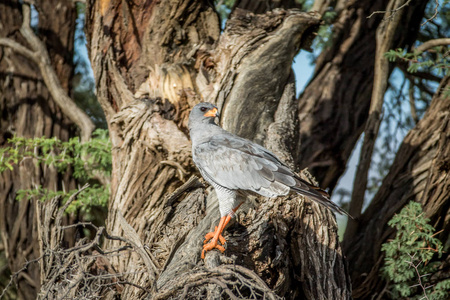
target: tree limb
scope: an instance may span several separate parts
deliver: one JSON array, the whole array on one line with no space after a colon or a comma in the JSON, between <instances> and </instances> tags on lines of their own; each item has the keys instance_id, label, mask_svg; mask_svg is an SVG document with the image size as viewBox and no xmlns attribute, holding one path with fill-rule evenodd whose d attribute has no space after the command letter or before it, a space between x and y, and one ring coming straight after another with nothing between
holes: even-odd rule
<instances>
[{"instance_id":1,"label":"tree limb","mask_svg":"<svg viewBox=\"0 0 450 300\"><path fill-rule=\"evenodd\" d=\"M427 72L419 71L412 73L408 72L407 67L407 63L400 63L396 65L405 75L406 76L412 78L417 78L434 81L434 82L439 83L442 81L442 78L435 75L431 73Z\"/></svg>"},{"instance_id":2,"label":"tree limb","mask_svg":"<svg viewBox=\"0 0 450 300\"><path fill-rule=\"evenodd\" d=\"M0 38L0 46L8 47L19 54L20 54L30 59L35 61L37 60L36 53L32 51L13 40L9 38Z\"/></svg>"},{"instance_id":3,"label":"tree limb","mask_svg":"<svg viewBox=\"0 0 450 300\"><path fill-rule=\"evenodd\" d=\"M408 91L410 108L411 112L411 116L415 123L416 124L418 123L419 119L416 108L414 93L414 80L410 80L409 90Z\"/></svg>"},{"instance_id":4,"label":"tree limb","mask_svg":"<svg viewBox=\"0 0 450 300\"><path fill-rule=\"evenodd\" d=\"M420 53L427 51L427 50L437 46L450 45L450 38L439 38L441 39L437 39L429 40L425 42L416 48L415 50Z\"/></svg>"},{"instance_id":5,"label":"tree limb","mask_svg":"<svg viewBox=\"0 0 450 300\"><path fill-rule=\"evenodd\" d=\"M364 133L364 139L360 155L359 164L355 175L352 196L349 209L349 212L356 220L349 220L346 230L344 239L347 240L356 233L358 222L357 220L361 214L367 183L368 172L371 164L372 156L381 121L381 112L383 104L384 96L387 86L389 70L389 61L383 56L391 47L397 27L401 18L402 12L401 8L409 3L409 1L401 0L391 0L388 5L386 16L392 19L390 21L381 23L377 29L376 42L376 48L374 72L374 84L372 92L372 98L369 112L369 116ZM395 15L390 13L395 11Z\"/></svg>"},{"instance_id":6,"label":"tree limb","mask_svg":"<svg viewBox=\"0 0 450 300\"><path fill-rule=\"evenodd\" d=\"M80 128L81 134L81 141L85 142L90 139L92 132L95 128L95 126L87 114L82 111L67 94L61 85L57 75L52 67L50 58L47 50L44 44L34 33L30 25L30 5L26 3L22 4L23 14L23 22L20 31L26 40L31 45L32 51L16 42L7 38L0 39L0 45L8 47L14 51L34 61L38 66L44 81L55 102L66 116Z\"/></svg>"},{"instance_id":7,"label":"tree limb","mask_svg":"<svg viewBox=\"0 0 450 300\"><path fill-rule=\"evenodd\" d=\"M388 6L388 9L384 11L375 11L370 14L367 18L370 19L373 15L378 14L385 14L385 19L383 20L388 20L391 18L392 18L400 11L405 7L408 6L411 1L412 0L407 0L406 2L401 4L394 9L390 9Z\"/></svg>"}]
</instances>

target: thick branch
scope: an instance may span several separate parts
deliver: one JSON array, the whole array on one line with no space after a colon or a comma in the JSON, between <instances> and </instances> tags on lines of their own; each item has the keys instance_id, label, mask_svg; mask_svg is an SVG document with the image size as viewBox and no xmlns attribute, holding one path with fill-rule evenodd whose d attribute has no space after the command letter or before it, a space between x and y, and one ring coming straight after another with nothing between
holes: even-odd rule
<instances>
[{"instance_id":1,"label":"thick branch","mask_svg":"<svg viewBox=\"0 0 450 300\"><path fill-rule=\"evenodd\" d=\"M37 57L36 53L32 51L11 39L7 38L0 38L0 46L3 46L11 48L11 49L19 54L24 56L32 60L36 61Z\"/></svg>"},{"instance_id":2,"label":"thick branch","mask_svg":"<svg viewBox=\"0 0 450 300\"><path fill-rule=\"evenodd\" d=\"M34 51L32 51L21 45L7 38L0 39L0 45L9 47L13 50L22 55L33 60L38 65L45 83L54 100L66 116L80 128L81 134L81 140L84 142L90 139L92 131L95 129L95 126L87 114L82 111L73 101L62 87L58 78L52 66L48 51L43 43L34 33L30 25L30 5L25 3L22 7L23 9L23 22L20 31L26 40Z\"/></svg>"},{"instance_id":3,"label":"thick branch","mask_svg":"<svg viewBox=\"0 0 450 300\"><path fill-rule=\"evenodd\" d=\"M388 6L388 12L394 7L397 7L392 10L399 12L393 16L390 21L381 23L377 29L376 42L376 51L374 73L374 83L369 114L369 118L365 128L363 145L361 151L359 164L355 176L352 197L350 204L349 212L356 220L349 220L346 230L345 239L349 238L355 234L357 227L357 220L361 214L367 183L368 172L370 167L373 151L381 120L381 113L385 90L386 92L389 70L389 62L383 55L391 48L397 26L400 21L402 13L398 8L405 5L404 1L391 0Z\"/></svg>"},{"instance_id":4,"label":"thick branch","mask_svg":"<svg viewBox=\"0 0 450 300\"><path fill-rule=\"evenodd\" d=\"M423 205L425 216L430 219L430 223L437 231L436 237L445 243L448 239L450 224L448 198L450 187L450 180L448 164L448 158L450 154L449 128L450 124L450 98L445 96L444 91L450 87L450 77L444 77L430 106L424 116L412 130L408 133L398 151L389 173L372 201L366 210L361 216L358 232L351 240L347 241L346 253L348 260L352 262L350 266L353 282L354 291L353 298L368 299L383 289L384 284L378 273L383 261L383 254L380 250L381 246L394 235L394 230L386 223L410 201L417 201Z\"/></svg>"},{"instance_id":5,"label":"thick branch","mask_svg":"<svg viewBox=\"0 0 450 300\"><path fill-rule=\"evenodd\" d=\"M450 38L441 38L439 39L435 39L427 41L422 44L415 49L419 53L427 51L427 50L437 46L450 45Z\"/></svg>"}]
</instances>

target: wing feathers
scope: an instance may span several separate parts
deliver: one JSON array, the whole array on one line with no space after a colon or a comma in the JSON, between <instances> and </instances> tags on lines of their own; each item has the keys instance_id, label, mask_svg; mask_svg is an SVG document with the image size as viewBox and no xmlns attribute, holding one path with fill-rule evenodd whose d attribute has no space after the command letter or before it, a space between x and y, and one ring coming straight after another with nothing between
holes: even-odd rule
<instances>
[{"instance_id":1,"label":"wing feathers","mask_svg":"<svg viewBox=\"0 0 450 300\"><path fill-rule=\"evenodd\" d=\"M292 190L306 196L319 203L341 214L348 214L334 203L329 200L328 194L324 191L309 184L301 179L273 154L264 148L256 144L228 133L214 136L207 142L197 145L193 148L193 158L195 163L200 170L202 174L207 180L231 190L242 190L251 191L267 197L274 197L288 194Z\"/></svg>"}]
</instances>

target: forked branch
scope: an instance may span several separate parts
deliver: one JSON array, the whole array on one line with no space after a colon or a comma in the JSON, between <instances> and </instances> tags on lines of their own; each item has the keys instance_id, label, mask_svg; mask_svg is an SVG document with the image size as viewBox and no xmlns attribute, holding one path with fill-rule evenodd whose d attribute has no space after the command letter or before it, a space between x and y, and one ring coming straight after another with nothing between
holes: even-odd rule
<instances>
[{"instance_id":1,"label":"forked branch","mask_svg":"<svg viewBox=\"0 0 450 300\"><path fill-rule=\"evenodd\" d=\"M31 15L31 9L29 3L25 3L22 5L23 15L23 22L20 31L32 50L31 50L8 38L0 38L0 45L11 48L15 52L28 58L35 62L38 66L44 81L54 101L68 118L80 128L82 142L89 140L95 127L89 116L78 107L63 88L53 67L52 66L50 57L45 45L36 35L33 31L30 25Z\"/></svg>"}]
</instances>

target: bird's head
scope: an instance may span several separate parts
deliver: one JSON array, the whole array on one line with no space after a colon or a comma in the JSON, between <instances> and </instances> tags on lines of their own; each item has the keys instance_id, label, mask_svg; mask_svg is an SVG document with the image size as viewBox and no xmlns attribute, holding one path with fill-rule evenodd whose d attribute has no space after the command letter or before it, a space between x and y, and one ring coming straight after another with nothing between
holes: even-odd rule
<instances>
[{"instance_id":1,"label":"bird's head","mask_svg":"<svg viewBox=\"0 0 450 300\"><path fill-rule=\"evenodd\" d=\"M207 123L211 124L215 124L215 117L219 117L218 108L214 105L205 101L194 106L190 113L189 118L189 127L192 128L193 126Z\"/></svg>"}]
</instances>

